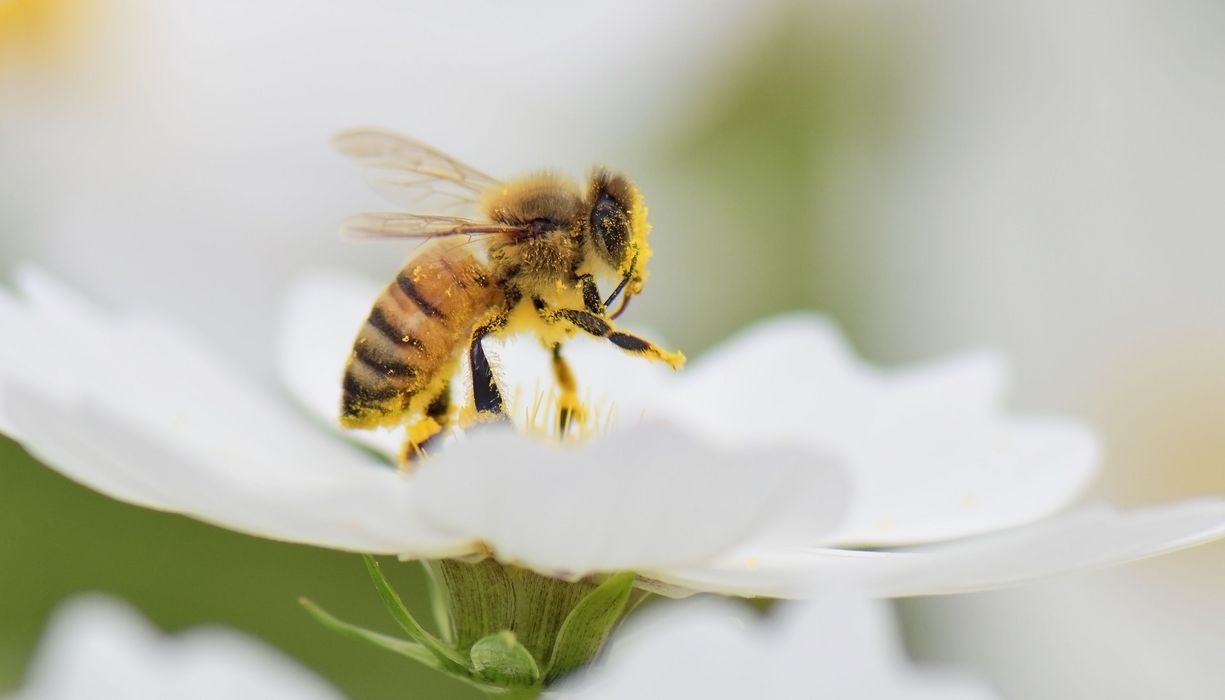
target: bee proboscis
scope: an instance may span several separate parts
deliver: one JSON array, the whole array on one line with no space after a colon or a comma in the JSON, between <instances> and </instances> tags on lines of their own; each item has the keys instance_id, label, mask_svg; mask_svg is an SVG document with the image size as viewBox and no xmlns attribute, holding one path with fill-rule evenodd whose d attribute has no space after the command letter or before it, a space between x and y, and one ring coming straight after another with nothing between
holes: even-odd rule
<instances>
[{"instance_id":1,"label":"bee proboscis","mask_svg":"<svg viewBox=\"0 0 1225 700\"><path fill-rule=\"evenodd\" d=\"M408 425L400 462L407 464L454 421L450 384L465 360L471 372L473 405L480 419L505 415L505 401L482 345L483 338L526 332L535 334L551 352L553 373L558 386L558 427L563 436L572 420L582 413L576 382L562 354L562 344L577 332L606 339L624 351L680 368L685 357L616 327L614 321L643 286L651 250L647 242L649 226L641 193L625 176L597 167L581 188L568 178L546 172L501 182L413 139L377 129L356 129L337 135L337 148L363 165L376 188L393 200L415 208L434 201L449 213L374 212L356 215L345 222L341 233L352 238L429 238L380 294L357 335L343 377L340 422L350 428ZM604 297L596 280L614 280L614 290Z\"/></svg>"}]
</instances>

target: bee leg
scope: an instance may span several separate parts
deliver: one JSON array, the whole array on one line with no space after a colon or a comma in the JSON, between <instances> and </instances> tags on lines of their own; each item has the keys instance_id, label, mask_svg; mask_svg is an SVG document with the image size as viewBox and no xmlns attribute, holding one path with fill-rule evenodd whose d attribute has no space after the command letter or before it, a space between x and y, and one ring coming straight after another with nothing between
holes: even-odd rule
<instances>
[{"instance_id":1,"label":"bee leg","mask_svg":"<svg viewBox=\"0 0 1225 700\"><path fill-rule=\"evenodd\" d=\"M588 273L582 275L577 278L582 291L582 295L585 309L592 314L603 317L607 303L601 301L601 295L592 275Z\"/></svg>"},{"instance_id":2,"label":"bee leg","mask_svg":"<svg viewBox=\"0 0 1225 700\"><path fill-rule=\"evenodd\" d=\"M632 296L628 291L621 297L621 301L616 311L608 316L607 310L623 291L633 275L633 268L626 274L618 285L605 301L601 301L600 293L591 274L584 274L578 278L581 286L585 309L592 314L610 320L616 320L626 309Z\"/></svg>"},{"instance_id":3,"label":"bee leg","mask_svg":"<svg viewBox=\"0 0 1225 700\"><path fill-rule=\"evenodd\" d=\"M424 417L408 427L407 436L400 455L400 462L403 467L407 468L428 454L428 449L441 435L450 421L451 397L450 385L448 382L426 408Z\"/></svg>"},{"instance_id":4,"label":"bee leg","mask_svg":"<svg viewBox=\"0 0 1225 700\"><path fill-rule=\"evenodd\" d=\"M571 309L561 309L554 311L546 311L550 320L562 319L569 322L579 329L597 337L606 338L615 345L629 352L665 362L674 369L678 369L686 363L683 353L665 351L649 341L638 336L617 330L607 321L587 311Z\"/></svg>"},{"instance_id":5,"label":"bee leg","mask_svg":"<svg viewBox=\"0 0 1225 700\"><path fill-rule=\"evenodd\" d=\"M562 356L560 343L555 343L552 348L552 364L555 378L560 389L560 395L558 399L558 424L559 436L564 438L573 420L583 421L583 409L578 397L577 384L572 371Z\"/></svg>"},{"instance_id":6,"label":"bee leg","mask_svg":"<svg viewBox=\"0 0 1225 700\"><path fill-rule=\"evenodd\" d=\"M474 332L469 350L469 360L471 372L474 405L478 415L485 414L490 417L505 416L505 404L487 357L483 349L482 341L485 336L505 325L507 317L501 316Z\"/></svg>"}]
</instances>

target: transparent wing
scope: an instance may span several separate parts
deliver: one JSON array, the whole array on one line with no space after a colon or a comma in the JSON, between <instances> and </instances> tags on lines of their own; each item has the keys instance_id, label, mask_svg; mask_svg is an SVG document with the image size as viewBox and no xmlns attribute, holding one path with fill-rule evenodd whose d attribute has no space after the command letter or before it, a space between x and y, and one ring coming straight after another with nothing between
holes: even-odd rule
<instances>
[{"instance_id":1,"label":"transparent wing","mask_svg":"<svg viewBox=\"0 0 1225 700\"><path fill-rule=\"evenodd\" d=\"M344 154L356 160L364 168L368 181L382 196L399 205L418 211L440 211L450 213L475 213L481 196L489 188L499 185L497 180L424 144L404 136L383 130L364 128L344 131L334 137L334 144Z\"/></svg>"},{"instance_id":2,"label":"transparent wing","mask_svg":"<svg viewBox=\"0 0 1225 700\"><path fill-rule=\"evenodd\" d=\"M526 232L526 227L477 221L460 217L436 215L424 215L396 212L370 212L349 217L341 226L341 237L352 239L390 238L432 238L448 236L478 236L494 234L521 233Z\"/></svg>"}]
</instances>

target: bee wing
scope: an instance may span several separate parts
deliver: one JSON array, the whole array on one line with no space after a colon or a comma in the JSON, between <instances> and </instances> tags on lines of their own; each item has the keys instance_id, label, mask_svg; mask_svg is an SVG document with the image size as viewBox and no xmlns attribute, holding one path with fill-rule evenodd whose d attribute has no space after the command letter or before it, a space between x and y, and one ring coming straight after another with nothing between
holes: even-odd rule
<instances>
[{"instance_id":1,"label":"bee wing","mask_svg":"<svg viewBox=\"0 0 1225 700\"><path fill-rule=\"evenodd\" d=\"M525 232L527 227L478 221L460 217L436 215L424 215L396 212L370 212L349 217L341 226L341 237L352 239L388 238L430 238L460 235L475 236Z\"/></svg>"},{"instance_id":2,"label":"bee wing","mask_svg":"<svg viewBox=\"0 0 1225 700\"><path fill-rule=\"evenodd\" d=\"M364 128L345 131L336 135L333 140L338 149L364 167L368 181L383 196L393 202L410 209L455 212L475 211L481 196L486 190L499 184L497 180L418 141L384 130Z\"/></svg>"}]
</instances>

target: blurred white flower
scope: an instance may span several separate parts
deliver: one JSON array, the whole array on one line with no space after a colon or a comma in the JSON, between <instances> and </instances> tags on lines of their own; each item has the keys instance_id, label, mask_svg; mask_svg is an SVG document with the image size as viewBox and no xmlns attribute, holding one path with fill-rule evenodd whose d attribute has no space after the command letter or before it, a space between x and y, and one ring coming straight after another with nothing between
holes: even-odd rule
<instances>
[{"instance_id":1,"label":"blurred white flower","mask_svg":"<svg viewBox=\"0 0 1225 700\"><path fill-rule=\"evenodd\" d=\"M710 700L768 697L774 700L809 700L819 698L890 700L986 700L1000 696L962 671L911 664L898 640L887 603L838 596L810 602L779 605L765 619L742 606L715 599L701 599L646 610L615 636L606 658L584 675L557 688L559 697L576 700L701 697Z\"/></svg>"},{"instance_id":2,"label":"blurred white flower","mask_svg":"<svg viewBox=\"0 0 1225 700\"><path fill-rule=\"evenodd\" d=\"M1164 561L1160 567L1145 565L1065 577L1015 589L908 603L907 622L912 626L911 649L920 658L970 665L986 674L1011 697L1050 700L1076 700L1083 698L1218 700L1225 685L1225 666L1221 665L1225 607L1221 594L1222 577L1194 569L1195 581L1176 581L1160 575L1170 568Z\"/></svg>"},{"instance_id":3,"label":"blurred white flower","mask_svg":"<svg viewBox=\"0 0 1225 700\"><path fill-rule=\"evenodd\" d=\"M278 652L238 632L221 628L198 628L171 636L163 635L123 602L100 596L80 596L58 610L43 637L23 687L6 700L79 700L83 698L120 698L127 700L258 698L294 700L340 700L343 696L323 680Z\"/></svg>"},{"instance_id":4,"label":"blurred white flower","mask_svg":"<svg viewBox=\"0 0 1225 700\"><path fill-rule=\"evenodd\" d=\"M883 596L946 592L1002 585L1069 569L1126 561L1219 536L1225 529L1225 504L1212 500L1122 515L1095 508L1046 518L1076 495L1092 473L1097 454L1091 435L1073 423L1004 417L996 404L1003 382L998 361L978 355L891 374L859 365L827 324L810 317L785 318L753 330L667 383L642 361L595 344L570 354L585 385L616 398L618 384L637 386L642 420L582 446L560 449L494 429L453 445L409 475L400 473L221 366L196 342L162 322L109 316L41 274L26 269L17 280L23 299L0 295L0 328L11 341L0 348L0 425L44 463L89 486L127 502L185 514L251 534L350 550L425 559L485 554L557 577L632 569L663 593L705 590L747 595L808 596L824 588L848 587ZM373 297L356 285L321 280L300 286L289 324L287 371L298 372L304 398L335 394L347 343ZM885 552L857 548L911 543L926 545ZM502 361L509 380L524 381L508 355Z\"/></svg>"}]
</instances>

